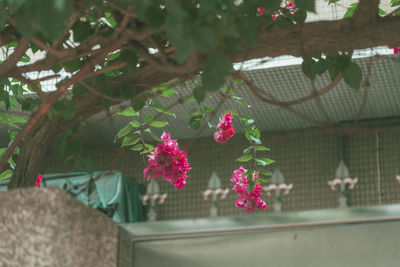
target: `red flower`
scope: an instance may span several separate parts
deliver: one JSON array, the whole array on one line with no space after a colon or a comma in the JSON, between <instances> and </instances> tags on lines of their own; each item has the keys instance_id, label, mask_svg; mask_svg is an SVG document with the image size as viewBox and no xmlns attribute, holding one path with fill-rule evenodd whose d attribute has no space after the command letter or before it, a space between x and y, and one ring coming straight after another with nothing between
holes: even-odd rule
<instances>
[{"instance_id":1,"label":"red flower","mask_svg":"<svg viewBox=\"0 0 400 267\"><path fill-rule=\"evenodd\" d=\"M38 188L40 186L43 176L39 174L37 175L37 179L35 183L35 188Z\"/></svg>"},{"instance_id":2,"label":"red flower","mask_svg":"<svg viewBox=\"0 0 400 267\"><path fill-rule=\"evenodd\" d=\"M396 54L400 54L400 47L394 47L388 46L389 49L393 49L394 50L393 53Z\"/></svg>"},{"instance_id":3,"label":"red flower","mask_svg":"<svg viewBox=\"0 0 400 267\"><path fill-rule=\"evenodd\" d=\"M240 168L234 171L231 181L235 183L235 184L232 190L238 194L238 198L236 201L236 206L240 208L245 209L249 214L253 212L256 208L264 210L268 207L265 202L261 198L262 192L261 194L262 188L259 184L255 184L253 191L249 195L248 190L249 181L245 175L248 171L241 166ZM253 180L258 180L258 173L254 171L253 176Z\"/></svg>"},{"instance_id":4,"label":"red flower","mask_svg":"<svg viewBox=\"0 0 400 267\"><path fill-rule=\"evenodd\" d=\"M186 152L179 150L179 148L176 140L171 140L170 134L164 132L161 138L162 141L149 156L148 163L148 167L144 171L144 176L149 180L155 178L162 178L168 182L173 183L175 188L180 189L184 187L186 183L187 173L190 169L190 166L188 162Z\"/></svg>"},{"instance_id":5,"label":"red flower","mask_svg":"<svg viewBox=\"0 0 400 267\"><path fill-rule=\"evenodd\" d=\"M232 124L233 115L232 114L228 112L221 117L219 123L217 127L220 129L219 131L214 133L214 137L215 141L221 144L225 142L232 137L235 133L235 131Z\"/></svg>"}]
</instances>

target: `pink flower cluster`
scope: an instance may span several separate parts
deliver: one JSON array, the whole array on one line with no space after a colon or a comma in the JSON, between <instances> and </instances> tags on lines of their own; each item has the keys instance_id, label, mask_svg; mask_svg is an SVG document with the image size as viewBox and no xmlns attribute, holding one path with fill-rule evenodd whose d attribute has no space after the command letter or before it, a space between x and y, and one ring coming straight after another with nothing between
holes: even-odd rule
<instances>
[{"instance_id":1,"label":"pink flower cluster","mask_svg":"<svg viewBox=\"0 0 400 267\"><path fill-rule=\"evenodd\" d=\"M296 8L296 5L292 2L288 1L285 7L283 8L290 10L292 10ZM259 7L258 9L257 7L258 15L264 15L264 13L265 9L263 7ZM278 15L277 13L273 13L271 16L274 22L277 19ZM295 12L291 12L292 16L294 13Z\"/></svg>"},{"instance_id":2,"label":"pink flower cluster","mask_svg":"<svg viewBox=\"0 0 400 267\"><path fill-rule=\"evenodd\" d=\"M38 188L40 186L43 176L39 174L37 175L37 179L35 183L35 188Z\"/></svg>"},{"instance_id":3,"label":"pink flower cluster","mask_svg":"<svg viewBox=\"0 0 400 267\"><path fill-rule=\"evenodd\" d=\"M235 133L235 131L232 124L233 115L229 112L225 114L220 118L219 123L217 127L220 129L219 131L214 133L214 137L215 141L221 144L225 142L232 137Z\"/></svg>"},{"instance_id":4,"label":"pink flower cluster","mask_svg":"<svg viewBox=\"0 0 400 267\"><path fill-rule=\"evenodd\" d=\"M161 137L162 143L158 144L158 145L152 153L150 153L148 161L148 167L144 171L144 176L149 180L155 178L162 178L170 183L174 183L174 187L178 189L182 189L186 184L187 173L190 169L190 165L189 165L186 152L179 150L179 148L176 140L171 140L170 134L164 132Z\"/></svg>"},{"instance_id":5,"label":"pink flower cluster","mask_svg":"<svg viewBox=\"0 0 400 267\"><path fill-rule=\"evenodd\" d=\"M238 198L236 201L236 205L237 207L245 209L249 214L253 212L256 208L264 210L267 207L265 202L260 198L262 194L261 193L262 188L259 184L255 184L254 189L249 195L248 191L248 187L249 181L245 175L247 171L242 165L240 168L234 171L232 177L231 182L237 183L233 186L233 190L238 194ZM253 176L253 180L258 181L258 173L254 171Z\"/></svg>"},{"instance_id":6,"label":"pink flower cluster","mask_svg":"<svg viewBox=\"0 0 400 267\"><path fill-rule=\"evenodd\" d=\"M400 47L394 47L388 46L389 49L393 49L394 50L393 53L396 54L400 54Z\"/></svg>"}]
</instances>

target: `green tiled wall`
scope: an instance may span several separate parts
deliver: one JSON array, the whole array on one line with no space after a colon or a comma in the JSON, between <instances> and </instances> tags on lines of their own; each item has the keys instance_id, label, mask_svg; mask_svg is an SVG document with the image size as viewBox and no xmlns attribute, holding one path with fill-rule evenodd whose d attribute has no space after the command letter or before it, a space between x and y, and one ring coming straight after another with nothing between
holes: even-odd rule
<instances>
[{"instance_id":1,"label":"green tiled wall","mask_svg":"<svg viewBox=\"0 0 400 267\"><path fill-rule=\"evenodd\" d=\"M269 168L272 172L275 166L279 166L285 177L287 183L293 183L294 187L289 195L283 196L283 211L291 211L330 208L337 208L337 191L332 191L326 182L334 178L335 172L338 165L338 140L336 134L325 130L304 130L284 133L263 134L263 143L271 149L267 156L277 161ZM202 138L194 142L188 141L179 141L180 147L188 151L189 161L192 168L190 172L187 186L182 191L174 190L172 185L163 181L159 181L161 190L169 195L164 205L158 207L158 219L162 220L209 217L210 201L204 201L201 192L205 190L212 172L216 171L222 182L222 188L232 188L232 183L229 181L233 170L241 165L234 161L248 145L243 135L237 135L226 143L221 145L216 143L212 138ZM349 192L349 203L353 206L358 206L396 203L400 203L400 185L395 178L396 174L400 174L399 169L400 133L395 128L388 128L378 131L379 145L380 188L381 196L379 201L378 189L376 133L373 129L368 131L349 134L344 136L344 151L346 164L349 168L351 177L358 177L359 181L354 190ZM135 177L139 183L145 183L142 173L145 166L142 158L132 151L122 151L118 147L107 147L87 148L85 153L94 161L96 170L115 169L122 171L126 176ZM244 210L239 209L234 206L235 196L234 192L230 192L225 200L219 201L219 215L224 216L246 214ZM71 171L72 167L66 167L55 161L50 161L47 173ZM264 194L264 198L269 206L267 210L258 212L272 212L273 195L269 197Z\"/></svg>"}]
</instances>

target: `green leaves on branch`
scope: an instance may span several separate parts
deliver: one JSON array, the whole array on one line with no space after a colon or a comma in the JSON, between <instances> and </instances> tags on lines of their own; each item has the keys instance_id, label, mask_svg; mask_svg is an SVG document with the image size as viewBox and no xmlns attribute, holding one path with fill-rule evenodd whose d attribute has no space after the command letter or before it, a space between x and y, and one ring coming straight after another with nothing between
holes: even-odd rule
<instances>
[{"instance_id":1,"label":"green leaves on branch","mask_svg":"<svg viewBox=\"0 0 400 267\"><path fill-rule=\"evenodd\" d=\"M139 142L140 138L137 134L130 134L132 135L128 135L124 137L121 147L130 146L134 145Z\"/></svg>"},{"instance_id":2,"label":"green leaves on branch","mask_svg":"<svg viewBox=\"0 0 400 267\"><path fill-rule=\"evenodd\" d=\"M257 144L261 144L260 136L260 132L256 126L252 126L252 127L246 129L245 132L245 137L250 141L253 143Z\"/></svg>"},{"instance_id":3,"label":"green leaves on branch","mask_svg":"<svg viewBox=\"0 0 400 267\"><path fill-rule=\"evenodd\" d=\"M243 149L243 154L248 154L252 152L250 151L270 151L270 149L264 146L258 145L254 145L250 146L244 150Z\"/></svg>"},{"instance_id":4,"label":"green leaves on branch","mask_svg":"<svg viewBox=\"0 0 400 267\"><path fill-rule=\"evenodd\" d=\"M301 67L304 74L313 81L314 81L317 75L321 75L328 70L329 75L332 81L341 73L343 74L344 80L352 89L359 89L361 84L362 77L362 73L361 69L358 64L352 61L348 55L342 55L338 54L330 55L328 54L325 59L321 57L317 58L307 57L303 57L303 62Z\"/></svg>"},{"instance_id":5,"label":"green leaves on branch","mask_svg":"<svg viewBox=\"0 0 400 267\"><path fill-rule=\"evenodd\" d=\"M12 16L15 22L15 25L18 31L25 37L31 37L32 35L39 34L49 39L56 39L62 36L62 35L66 29L67 22L72 15L72 9L70 4L71 2L67 0L46 0L34 1L22 0L20 1L8 1L13 8L14 13Z\"/></svg>"},{"instance_id":6,"label":"green leaves on branch","mask_svg":"<svg viewBox=\"0 0 400 267\"><path fill-rule=\"evenodd\" d=\"M354 63L355 62L350 62L348 66L344 71L343 73L343 77L346 83L352 88L357 90L360 88L362 77L362 73L361 69L358 64Z\"/></svg>"}]
</instances>

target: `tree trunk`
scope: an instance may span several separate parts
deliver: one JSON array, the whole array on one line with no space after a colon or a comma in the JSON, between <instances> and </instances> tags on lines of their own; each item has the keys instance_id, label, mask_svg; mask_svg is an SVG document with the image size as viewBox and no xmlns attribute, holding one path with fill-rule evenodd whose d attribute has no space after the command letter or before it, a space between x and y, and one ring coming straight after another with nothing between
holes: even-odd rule
<instances>
[{"instance_id":1,"label":"tree trunk","mask_svg":"<svg viewBox=\"0 0 400 267\"><path fill-rule=\"evenodd\" d=\"M42 171L45 164L44 160L46 152L47 152L61 131L51 121L45 120L41 120L27 136L20 148L21 148L20 153L16 161L16 167L13 172L13 176L12 176L8 186L9 189L20 187L29 187L34 186L38 174Z\"/></svg>"},{"instance_id":2,"label":"tree trunk","mask_svg":"<svg viewBox=\"0 0 400 267\"><path fill-rule=\"evenodd\" d=\"M97 96L86 94L81 99L74 101L76 106L76 114L72 120L66 120L59 116L49 120L47 116L42 117L27 135L20 147L20 153L16 160L16 167L14 170L7 189L9 189L20 187L30 187L35 185L37 175L43 171L46 165L45 158L46 154L50 149L55 140L68 129L81 122L104 109L105 107L101 105Z\"/></svg>"}]
</instances>

